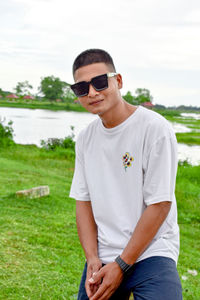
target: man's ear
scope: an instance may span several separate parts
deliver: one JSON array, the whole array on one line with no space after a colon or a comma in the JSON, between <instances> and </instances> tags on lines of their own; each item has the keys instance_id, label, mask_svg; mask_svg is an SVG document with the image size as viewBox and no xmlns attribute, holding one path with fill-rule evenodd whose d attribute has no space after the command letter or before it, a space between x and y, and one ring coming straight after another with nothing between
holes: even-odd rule
<instances>
[{"instance_id":1,"label":"man's ear","mask_svg":"<svg viewBox=\"0 0 200 300\"><path fill-rule=\"evenodd\" d=\"M120 89L123 87L123 82L121 74L117 74L116 77L119 90Z\"/></svg>"}]
</instances>

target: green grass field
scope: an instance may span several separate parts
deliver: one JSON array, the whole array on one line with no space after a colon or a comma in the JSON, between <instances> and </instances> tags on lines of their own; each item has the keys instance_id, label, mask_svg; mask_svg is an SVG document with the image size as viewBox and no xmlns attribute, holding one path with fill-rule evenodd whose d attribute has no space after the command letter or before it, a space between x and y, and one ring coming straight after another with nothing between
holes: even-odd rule
<instances>
[{"instance_id":1,"label":"green grass field","mask_svg":"<svg viewBox=\"0 0 200 300\"><path fill-rule=\"evenodd\" d=\"M65 111L69 111L86 112L86 111L80 104L61 102L57 103L57 102L44 101L32 100L27 101L25 100L15 100L11 101L5 100L0 99L0 107L9 107L20 108L39 109L46 109L56 111L62 110Z\"/></svg>"},{"instance_id":2,"label":"green grass field","mask_svg":"<svg viewBox=\"0 0 200 300\"><path fill-rule=\"evenodd\" d=\"M69 150L61 150L49 152L34 146L26 146L18 145L12 148L0 149L0 273L0 299L10 300L29 299L33 300L40 299L65 299L70 300L76 298L84 260L84 256L78 240L75 221L75 202L68 197L74 166L74 153ZM177 185L176 189L181 237L181 246L178 267L180 277L187 276L187 280L182 280L184 300L199 300L200 290L199 282L200 278L200 211L199 207L200 195L200 166L192 167L186 164L179 167L177 179ZM50 196L36 199L16 198L15 194L17 190L25 189L42 185L50 185ZM189 269L196 269L199 275L195 276L188 273Z\"/></svg>"},{"instance_id":3,"label":"green grass field","mask_svg":"<svg viewBox=\"0 0 200 300\"><path fill-rule=\"evenodd\" d=\"M184 143L190 145L200 145L200 120L189 117L182 117L180 114L180 112L174 111L170 111L164 110L166 111L158 111L160 110L156 111L161 114L169 121L173 123L177 123L181 124L185 126L191 130L190 132L176 133L176 135L178 143Z\"/></svg>"},{"instance_id":4,"label":"green grass field","mask_svg":"<svg viewBox=\"0 0 200 300\"><path fill-rule=\"evenodd\" d=\"M176 133L176 137L178 142L180 143L184 143L190 145L200 145L200 132L188 132L186 133Z\"/></svg>"}]
</instances>

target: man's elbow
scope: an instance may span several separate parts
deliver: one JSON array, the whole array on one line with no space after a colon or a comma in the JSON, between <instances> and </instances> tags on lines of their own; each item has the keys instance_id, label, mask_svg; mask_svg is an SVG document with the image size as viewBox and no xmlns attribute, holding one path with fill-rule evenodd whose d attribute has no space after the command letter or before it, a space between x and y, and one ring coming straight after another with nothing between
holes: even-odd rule
<instances>
[{"instance_id":1,"label":"man's elbow","mask_svg":"<svg viewBox=\"0 0 200 300\"><path fill-rule=\"evenodd\" d=\"M152 205L157 208L157 211L159 215L164 217L165 218L166 218L171 208L172 202L168 201L165 201L158 203Z\"/></svg>"}]
</instances>

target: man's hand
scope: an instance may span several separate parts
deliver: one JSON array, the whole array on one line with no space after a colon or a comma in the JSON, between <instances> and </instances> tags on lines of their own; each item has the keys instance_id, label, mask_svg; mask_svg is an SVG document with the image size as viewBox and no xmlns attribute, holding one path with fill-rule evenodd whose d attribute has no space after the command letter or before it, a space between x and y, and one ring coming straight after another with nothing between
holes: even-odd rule
<instances>
[{"instance_id":1,"label":"man's hand","mask_svg":"<svg viewBox=\"0 0 200 300\"><path fill-rule=\"evenodd\" d=\"M95 284L101 282L97 290L93 296L88 298L90 298L90 300L106 300L110 298L113 293L114 293L121 283L123 279L123 273L122 271L116 262L112 262L114 263L110 263L103 267L95 274L89 280L90 284L93 285L97 285Z\"/></svg>"},{"instance_id":2,"label":"man's hand","mask_svg":"<svg viewBox=\"0 0 200 300\"><path fill-rule=\"evenodd\" d=\"M95 283L91 284L89 280L90 279L101 269L102 265L102 264L98 257L96 257L87 261L87 274L85 284L86 292L89 298L93 296L98 289L101 282L101 280L95 282Z\"/></svg>"}]
</instances>

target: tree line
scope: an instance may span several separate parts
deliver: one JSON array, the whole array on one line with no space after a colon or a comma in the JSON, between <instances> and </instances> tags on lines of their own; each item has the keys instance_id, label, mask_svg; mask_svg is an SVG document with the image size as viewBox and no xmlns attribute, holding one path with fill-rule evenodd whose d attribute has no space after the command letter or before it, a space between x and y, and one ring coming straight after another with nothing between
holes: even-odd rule
<instances>
[{"instance_id":1,"label":"tree line","mask_svg":"<svg viewBox=\"0 0 200 300\"><path fill-rule=\"evenodd\" d=\"M40 99L44 98L49 100L54 101L58 100L63 101L67 100L69 102L73 102L77 99L73 92L70 88L70 84L64 81L60 80L61 79L52 75L51 76L43 77L42 76L40 84L38 88L38 93L36 93L35 98L40 98ZM126 101L132 104L137 105L146 102L152 102L153 98L148 89L142 88L137 88L134 96L129 90L123 97ZM22 97L25 95L32 95L33 86L26 80L22 82L18 82L14 90L18 97ZM0 95L5 98L10 92L3 91L0 87Z\"/></svg>"}]
</instances>

